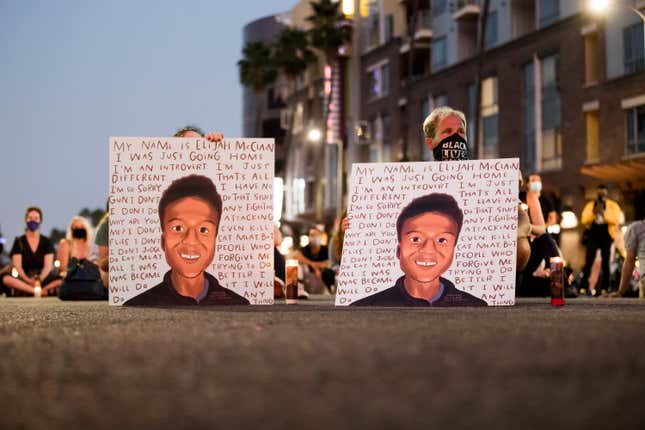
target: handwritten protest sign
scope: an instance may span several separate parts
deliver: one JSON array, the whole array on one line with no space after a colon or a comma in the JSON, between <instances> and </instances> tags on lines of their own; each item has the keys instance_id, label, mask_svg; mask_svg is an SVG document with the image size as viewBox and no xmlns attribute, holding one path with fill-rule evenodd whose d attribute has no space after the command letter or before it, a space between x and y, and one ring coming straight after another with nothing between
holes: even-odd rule
<instances>
[{"instance_id":1,"label":"handwritten protest sign","mask_svg":"<svg viewBox=\"0 0 645 430\"><path fill-rule=\"evenodd\" d=\"M436 275L440 275L445 288L451 287L455 305L473 303L483 300L488 305L514 305L519 159L502 159L448 162L384 163L353 164L348 208L349 226L345 236L335 305L362 304L355 302L368 297L383 297L383 291L401 284L396 281L412 275L406 269L427 273L433 270ZM397 230L397 220L401 214L400 230L410 220L419 220L424 213L423 205L438 202L452 207L443 218L428 218L431 226L445 222L444 235L431 236L436 247L414 260L406 261L406 249L401 244ZM420 243L423 237L416 234L401 239ZM441 246L445 249L445 271L441 266ZM460 211L463 215L460 232L456 220Z\"/></svg>"},{"instance_id":2,"label":"handwritten protest sign","mask_svg":"<svg viewBox=\"0 0 645 430\"><path fill-rule=\"evenodd\" d=\"M120 305L160 284L171 268L167 262L174 258L187 267L192 267L204 258L206 276L211 284L216 283L244 298L251 304L273 304L273 213L274 139L225 139L217 143L198 138L112 137L110 142L109 243L110 264L109 301L111 305ZM209 202L203 208L211 217L220 218L209 225L198 226L192 231L190 225L169 226L173 233L182 234L186 231L192 241L202 240L199 234L209 239L204 252L184 246L176 256L169 255L170 239L166 238L165 249L162 245L162 229L158 209L161 197L171 184L191 184L196 177L198 185L221 199L221 213L217 215L216 198L197 198L198 202ZM185 191L178 187L173 196L181 196Z\"/></svg>"}]
</instances>

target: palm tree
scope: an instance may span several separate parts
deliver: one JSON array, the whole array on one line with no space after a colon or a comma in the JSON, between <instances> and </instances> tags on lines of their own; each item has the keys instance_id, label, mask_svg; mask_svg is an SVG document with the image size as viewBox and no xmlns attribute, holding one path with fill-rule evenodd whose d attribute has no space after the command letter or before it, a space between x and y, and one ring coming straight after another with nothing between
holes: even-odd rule
<instances>
[{"instance_id":1,"label":"palm tree","mask_svg":"<svg viewBox=\"0 0 645 430\"><path fill-rule=\"evenodd\" d=\"M341 57L339 49L350 42L352 37L352 26L346 19L340 9L341 2L333 2L329 0L320 0L309 2L313 13L306 20L312 24L309 35L312 46L321 50L324 55L326 62L331 68L331 91L333 95L333 86L335 81L334 72L337 66L341 73L340 86L340 104L343 105L344 101L343 88L344 90L342 63L338 64ZM327 137L327 117L330 111L325 105L323 118L324 130L323 136ZM319 218L322 213L322 200L319 195L316 211ZM340 184L344 184L342 169L339 168ZM339 146L338 151L339 166L342 162L340 154L343 148ZM337 212L341 211L341 207L337 207ZM319 183L319 193L321 189L321 183ZM321 147L322 152L325 147Z\"/></svg>"},{"instance_id":2,"label":"palm tree","mask_svg":"<svg viewBox=\"0 0 645 430\"><path fill-rule=\"evenodd\" d=\"M482 132L482 123L480 119L481 111L481 87L483 65L485 54L485 38L488 16L489 0L484 0L478 26L478 55L476 73L476 79L475 83L476 87L476 95L473 127L474 149L474 153L473 158L477 159L482 150L483 142L479 137Z\"/></svg>"},{"instance_id":3,"label":"palm tree","mask_svg":"<svg viewBox=\"0 0 645 430\"><path fill-rule=\"evenodd\" d=\"M274 62L271 47L262 42L247 42L242 50L243 58L238 61L240 83L246 87L251 88L257 97L261 97L264 90L276 80L278 72ZM264 103L261 102L256 105L256 136L260 138L262 133L261 122L261 114Z\"/></svg>"},{"instance_id":4,"label":"palm tree","mask_svg":"<svg viewBox=\"0 0 645 430\"><path fill-rule=\"evenodd\" d=\"M311 23L312 27L309 32L311 44L323 52L328 63L330 63L339 58L338 51L340 47L350 42L352 34L352 28L346 20L340 9L340 2L333 2L330 0L320 0L317 2L310 2L313 14L306 18Z\"/></svg>"},{"instance_id":5,"label":"palm tree","mask_svg":"<svg viewBox=\"0 0 645 430\"><path fill-rule=\"evenodd\" d=\"M315 54L310 49L306 32L297 28L285 27L279 34L274 45L274 52L275 62L277 66L285 75L289 81L293 82L301 74L305 71L308 66L316 60Z\"/></svg>"},{"instance_id":6,"label":"palm tree","mask_svg":"<svg viewBox=\"0 0 645 430\"><path fill-rule=\"evenodd\" d=\"M273 47L274 51L275 62L280 71L285 75L290 87L290 94L295 94L296 87L295 82L298 76L305 72L308 66L316 61L316 56L310 48L306 31L290 27L285 27L280 32ZM294 110L292 102L292 111L289 119L289 123L285 138L285 151L288 155L292 141L292 134L295 118L295 108Z\"/></svg>"}]
</instances>

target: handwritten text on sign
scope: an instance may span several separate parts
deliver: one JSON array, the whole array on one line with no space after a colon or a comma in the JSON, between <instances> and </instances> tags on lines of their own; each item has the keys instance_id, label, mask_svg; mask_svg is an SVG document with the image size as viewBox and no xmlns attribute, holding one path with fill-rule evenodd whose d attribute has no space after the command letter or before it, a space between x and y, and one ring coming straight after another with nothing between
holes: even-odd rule
<instances>
[{"instance_id":1,"label":"handwritten text on sign","mask_svg":"<svg viewBox=\"0 0 645 430\"><path fill-rule=\"evenodd\" d=\"M519 159L484 160L449 162L384 163L353 164L348 209L350 222L343 245L342 264L336 299L336 305L348 305L357 300L391 287L402 274L396 254L397 243L396 220L401 210L414 198L433 193L442 193L452 195L463 212L464 219L455 250L452 265L443 275L459 289L482 299L490 305L514 305Z\"/></svg>"},{"instance_id":2,"label":"handwritten text on sign","mask_svg":"<svg viewBox=\"0 0 645 430\"><path fill-rule=\"evenodd\" d=\"M219 142L211 142L204 139L184 138L115 137L110 139L109 245L110 259L110 303L118 305L160 283L168 268L161 245L161 230L158 210L159 198L173 180L192 174L204 175L212 180L221 196L223 207L216 241L215 256L207 271L217 278L220 284L247 298L251 304L273 304L273 213L274 139L226 139Z\"/></svg>"}]
</instances>

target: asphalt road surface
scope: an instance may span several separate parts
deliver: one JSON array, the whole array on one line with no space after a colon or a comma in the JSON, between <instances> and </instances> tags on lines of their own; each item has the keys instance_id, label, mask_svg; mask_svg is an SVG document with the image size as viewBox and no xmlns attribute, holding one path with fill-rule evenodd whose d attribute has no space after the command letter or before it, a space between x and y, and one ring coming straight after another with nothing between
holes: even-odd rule
<instances>
[{"instance_id":1,"label":"asphalt road surface","mask_svg":"<svg viewBox=\"0 0 645 430\"><path fill-rule=\"evenodd\" d=\"M537 429L636 429L645 426L645 301L636 299L570 299L563 309L552 308L546 299L520 299L515 307L495 308L439 309L334 308L329 297L289 306L192 309L116 308L98 302L63 302L56 299L0 298L0 429L195 429L206 428L307 429L311 428L338 429L446 428Z\"/></svg>"}]
</instances>

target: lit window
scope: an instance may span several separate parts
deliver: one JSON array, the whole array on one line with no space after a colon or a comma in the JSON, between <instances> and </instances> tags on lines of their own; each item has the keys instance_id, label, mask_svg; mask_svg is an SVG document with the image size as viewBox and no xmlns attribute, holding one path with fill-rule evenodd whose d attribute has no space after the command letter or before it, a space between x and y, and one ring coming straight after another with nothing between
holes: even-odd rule
<instances>
[{"instance_id":1,"label":"lit window","mask_svg":"<svg viewBox=\"0 0 645 430\"><path fill-rule=\"evenodd\" d=\"M557 81L557 73L558 55L542 58L541 63L542 119L542 140L541 145L542 151L541 168L545 170L555 170L561 168L562 158L562 141L560 129L561 117L561 107L560 96Z\"/></svg>"},{"instance_id":2,"label":"lit window","mask_svg":"<svg viewBox=\"0 0 645 430\"><path fill-rule=\"evenodd\" d=\"M498 143L498 114L499 110L498 103L498 82L496 77L492 77L483 80L481 84L481 118L483 142L483 158L496 158L499 156Z\"/></svg>"},{"instance_id":3,"label":"lit window","mask_svg":"<svg viewBox=\"0 0 645 430\"><path fill-rule=\"evenodd\" d=\"M389 89L390 71L388 62L380 65L368 68L368 84L369 98L374 99L385 96L389 94Z\"/></svg>"},{"instance_id":4,"label":"lit window","mask_svg":"<svg viewBox=\"0 0 645 430\"><path fill-rule=\"evenodd\" d=\"M535 146L536 130L536 100L535 65L532 61L524 66L524 83L523 106L523 148L521 160L523 170L528 171L533 171L537 170L536 165L536 150Z\"/></svg>"},{"instance_id":5,"label":"lit window","mask_svg":"<svg viewBox=\"0 0 645 430\"><path fill-rule=\"evenodd\" d=\"M590 85L594 84L598 82L598 53L597 55L598 47L598 40L597 33L594 31L584 36L585 56L585 84Z\"/></svg>"},{"instance_id":6,"label":"lit window","mask_svg":"<svg viewBox=\"0 0 645 430\"><path fill-rule=\"evenodd\" d=\"M598 110L585 112L586 134L586 162L595 162L599 160L599 119Z\"/></svg>"}]
</instances>

